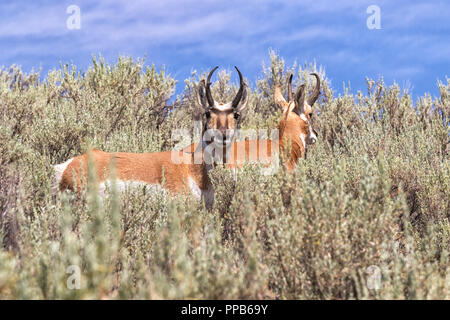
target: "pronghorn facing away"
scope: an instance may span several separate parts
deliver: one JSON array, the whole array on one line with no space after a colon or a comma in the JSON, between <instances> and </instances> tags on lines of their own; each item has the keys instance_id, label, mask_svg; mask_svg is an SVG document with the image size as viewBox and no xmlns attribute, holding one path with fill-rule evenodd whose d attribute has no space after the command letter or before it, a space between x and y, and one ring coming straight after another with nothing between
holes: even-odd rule
<instances>
[{"instance_id":1,"label":"pronghorn facing away","mask_svg":"<svg viewBox=\"0 0 450 320\"><path fill-rule=\"evenodd\" d=\"M208 172L212 165L204 162L204 147L209 145L214 140L203 141L193 153L180 152L182 157L190 157L189 161L184 161L178 164L173 161L173 151L150 153L127 153L123 152L111 153L95 150L73 158L61 164L55 165L54 191L67 189L81 191L87 179L87 173L88 157L93 164L100 187L100 191L104 191L105 187L110 183L110 168L112 164L115 168L118 186L130 184L141 184L159 188L164 180L164 188L173 193L190 193L199 198L203 198L207 207L211 207L214 200L214 193L212 185L208 177ZM241 72L235 67L238 72L240 80L240 88L232 102L224 103L219 103L213 100L210 87L212 74L218 68L216 67L209 73L206 84L203 79L199 84L197 92L197 98L201 108L200 114L204 121L203 131L214 131L215 143L230 143L223 135L228 130L234 130L238 123L240 112L246 107L248 100L247 87L243 80Z\"/></svg>"},{"instance_id":2,"label":"pronghorn facing away","mask_svg":"<svg viewBox=\"0 0 450 320\"><path fill-rule=\"evenodd\" d=\"M312 111L312 107L320 94L320 78L316 73L312 73L316 79L316 85L311 96L307 99L305 98L306 92L304 83L299 87L294 96L292 92L292 74L290 75L288 85L288 102L283 96L279 85L276 86L274 92L274 103L282 109L282 116L278 126L279 134L279 141L265 140L250 140L235 142L230 149L226 160L228 169L242 166L245 161L258 162L265 164L272 164L274 160L274 156L278 157L283 152L290 151L286 159L286 165L289 171L294 169L295 165L300 158L306 157L307 145L316 143L317 137L317 133L313 128L311 123Z\"/></svg>"}]
</instances>

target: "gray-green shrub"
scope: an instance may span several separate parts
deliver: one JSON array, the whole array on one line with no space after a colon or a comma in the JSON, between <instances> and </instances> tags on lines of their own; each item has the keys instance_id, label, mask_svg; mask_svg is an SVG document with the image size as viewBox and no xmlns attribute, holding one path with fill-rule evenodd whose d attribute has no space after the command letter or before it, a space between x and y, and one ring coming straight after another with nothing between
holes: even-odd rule
<instances>
[{"instance_id":1,"label":"gray-green shrub","mask_svg":"<svg viewBox=\"0 0 450 320\"><path fill-rule=\"evenodd\" d=\"M300 161L292 175L282 168L275 175L264 176L257 166L246 165L237 175L218 166L210 174L216 190L216 205L210 212L191 197L173 197L143 189L119 194L113 190L105 200L99 200L93 184L85 195L61 194L53 201L51 194L52 166L93 147L109 151L150 152L172 149L174 143L170 138L173 129L191 128L195 104L194 92L198 77L196 71L185 83L185 89L172 105L166 104L174 92L175 80L153 66L144 68L144 61L121 57L114 66L94 56L92 65L86 72L66 64L52 71L41 81L38 73L25 74L15 66L0 72L0 299L128 298L261 299L448 299L450 282L448 253L450 246L450 181L448 120L450 113L450 78L438 83L440 97L422 96L414 105L410 94L395 84L388 86L382 81L367 80L368 92L335 96L323 70L311 64L286 68L283 58L270 52L271 65L263 68L261 78L251 89L248 109L242 125L246 128L275 128L281 115L272 102L273 81L281 81L284 87L287 71L302 75L297 83L307 81L309 91L314 83L307 74L318 71L323 80L323 93L315 107L314 126L319 134L319 142L310 150L307 161ZM217 100L230 100L238 87L230 83L230 71L222 71L212 90ZM81 272L80 289L68 289L68 266L77 266ZM370 285L374 270L381 276L376 288Z\"/></svg>"}]
</instances>

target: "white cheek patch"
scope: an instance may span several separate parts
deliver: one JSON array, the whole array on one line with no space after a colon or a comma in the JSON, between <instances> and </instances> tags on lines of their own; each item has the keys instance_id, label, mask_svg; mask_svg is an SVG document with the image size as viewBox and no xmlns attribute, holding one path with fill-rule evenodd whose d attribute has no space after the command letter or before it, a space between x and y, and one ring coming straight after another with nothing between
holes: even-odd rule
<instances>
[{"instance_id":1,"label":"white cheek patch","mask_svg":"<svg viewBox=\"0 0 450 320\"><path fill-rule=\"evenodd\" d=\"M312 129L310 122L307 118L305 114L301 113L300 118L308 124L308 133L307 138L305 143L305 138L303 134L300 134L300 137L303 143L305 148L306 148L306 142L309 144L313 144L316 142L317 138L317 137Z\"/></svg>"},{"instance_id":2,"label":"white cheek patch","mask_svg":"<svg viewBox=\"0 0 450 320\"><path fill-rule=\"evenodd\" d=\"M299 136L303 144L303 146L306 150L306 139L304 134L300 134Z\"/></svg>"},{"instance_id":3,"label":"white cheek patch","mask_svg":"<svg viewBox=\"0 0 450 320\"><path fill-rule=\"evenodd\" d=\"M309 122L304 113L303 112L300 116L301 119L306 122L309 123Z\"/></svg>"}]
</instances>

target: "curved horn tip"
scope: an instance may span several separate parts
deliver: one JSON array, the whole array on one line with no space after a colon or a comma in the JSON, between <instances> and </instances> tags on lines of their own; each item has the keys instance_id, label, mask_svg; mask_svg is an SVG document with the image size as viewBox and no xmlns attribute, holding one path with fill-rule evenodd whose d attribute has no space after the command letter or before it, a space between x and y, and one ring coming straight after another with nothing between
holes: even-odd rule
<instances>
[{"instance_id":1,"label":"curved horn tip","mask_svg":"<svg viewBox=\"0 0 450 320\"><path fill-rule=\"evenodd\" d=\"M237 71L239 75L239 76L241 83L243 79L242 74L238 68L237 66L234 66Z\"/></svg>"},{"instance_id":2,"label":"curved horn tip","mask_svg":"<svg viewBox=\"0 0 450 320\"><path fill-rule=\"evenodd\" d=\"M304 82L303 84L301 84L298 88L297 92L298 98L300 93L300 95L304 92L306 85Z\"/></svg>"},{"instance_id":3,"label":"curved horn tip","mask_svg":"<svg viewBox=\"0 0 450 320\"><path fill-rule=\"evenodd\" d=\"M211 70L207 78L208 80L208 84L210 84L210 80L212 76L215 71L216 70L220 67L218 66L217 66Z\"/></svg>"},{"instance_id":4,"label":"curved horn tip","mask_svg":"<svg viewBox=\"0 0 450 320\"><path fill-rule=\"evenodd\" d=\"M306 86L307 85L303 84L299 87L299 92L297 97L297 101L298 103L302 103L304 102L306 98L306 94L305 90ZM303 108L303 105L300 106Z\"/></svg>"},{"instance_id":5,"label":"curved horn tip","mask_svg":"<svg viewBox=\"0 0 450 320\"><path fill-rule=\"evenodd\" d=\"M290 73L290 75L288 81L288 101L292 101L293 99L292 89L292 85L293 73Z\"/></svg>"},{"instance_id":6,"label":"curved horn tip","mask_svg":"<svg viewBox=\"0 0 450 320\"><path fill-rule=\"evenodd\" d=\"M319 85L321 80L319 75L315 72L309 74L315 76L318 83L319 83Z\"/></svg>"},{"instance_id":7,"label":"curved horn tip","mask_svg":"<svg viewBox=\"0 0 450 320\"><path fill-rule=\"evenodd\" d=\"M320 94L320 83L321 81L319 75L316 73L314 72L310 74L313 75L316 77L316 85L311 96L312 97L309 97L307 101L310 106L311 106L315 103L318 98Z\"/></svg>"},{"instance_id":8,"label":"curved horn tip","mask_svg":"<svg viewBox=\"0 0 450 320\"><path fill-rule=\"evenodd\" d=\"M234 109L235 109L241 100L244 89L246 85L244 83L242 74L236 65L235 68L237 71L239 75L240 87L235 97L232 102L232 105Z\"/></svg>"},{"instance_id":9,"label":"curved horn tip","mask_svg":"<svg viewBox=\"0 0 450 320\"><path fill-rule=\"evenodd\" d=\"M214 100L211 93L210 88L211 83L210 81L212 76L214 72L218 67L217 65L216 67L211 70L207 78L206 85L206 95L209 105L212 106L214 105Z\"/></svg>"}]
</instances>

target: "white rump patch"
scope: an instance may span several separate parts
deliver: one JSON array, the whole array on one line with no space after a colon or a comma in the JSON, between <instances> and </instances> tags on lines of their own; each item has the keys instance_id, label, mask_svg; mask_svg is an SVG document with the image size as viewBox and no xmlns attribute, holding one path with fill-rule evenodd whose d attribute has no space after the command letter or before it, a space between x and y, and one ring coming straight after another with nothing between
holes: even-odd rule
<instances>
[{"instance_id":1,"label":"white rump patch","mask_svg":"<svg viewBox=\"0 0 450 320\"><path fill-rule=\"evenodd\" d=\"M188 181L191 192L194 196L200 200L201 198L204 201L206 208L212 208L212 207L214 203L214 190L212 186L212 185L207 189L201 189L192 177L189 177Z\"/></svg>"},{"instance_id":2,"label":"white rump patch","mask_svg":"<svg viewBox=\"0 0 450 320\"><path fill-rule=\"evenodd\" d=\"M65 162L60 164L54 165L54 175L52 189L52 194L54 195L58 192L60 184L62 179L62 175L63 175L67 167L73 160L73 157Z\"/></svg>"}]
</instances>

